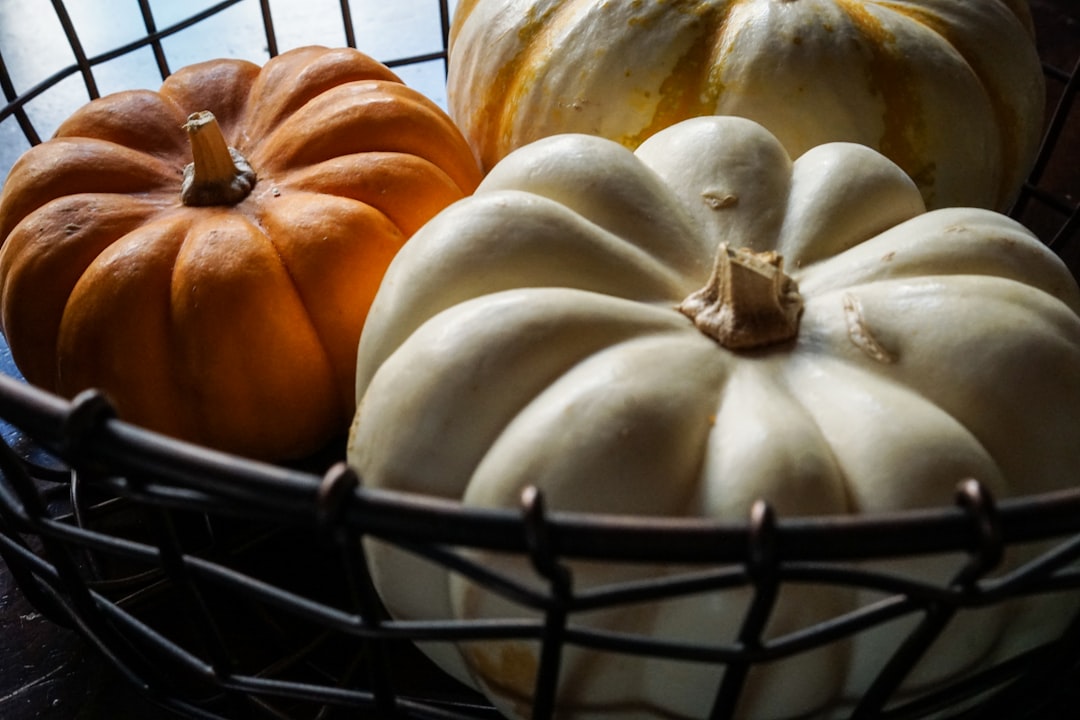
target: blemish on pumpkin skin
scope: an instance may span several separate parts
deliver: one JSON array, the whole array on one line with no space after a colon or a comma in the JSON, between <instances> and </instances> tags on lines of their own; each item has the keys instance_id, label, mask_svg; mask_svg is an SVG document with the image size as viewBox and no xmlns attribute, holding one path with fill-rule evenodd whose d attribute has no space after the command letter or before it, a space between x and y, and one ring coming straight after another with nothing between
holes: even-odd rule
<instances>
[{"instance_id":1,"label":"blemish on pumpkin skin","mask_svg":"<svg viewBox=\"0 0 1080 720\"><path fill-rule=\"evenodd\" d=\"M897 360L896 356L881 345L872 332L865 318L862 306L858 299L852 293L845 293L842 298L844 316L849 338L856 347L873 360L883 364L894 364Z\"/></svg>"},{"instance_id":2,"label":"blemish on pumpkin skin","mask_svg":"<svg viewBox=\"0 0 1080 720\"><path fill-rule=\"evenodd\" d=\"M711 209L716 210L728 209L737 205L739 200L737 194L718 191L706 191L702 193L702 197L705 202Z\"/></svg>"}]
</instances>

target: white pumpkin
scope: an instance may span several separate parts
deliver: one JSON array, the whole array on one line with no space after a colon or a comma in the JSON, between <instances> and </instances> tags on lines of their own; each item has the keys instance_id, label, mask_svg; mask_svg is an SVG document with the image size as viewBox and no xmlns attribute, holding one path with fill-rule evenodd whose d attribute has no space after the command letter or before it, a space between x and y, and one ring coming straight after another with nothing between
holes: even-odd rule
<instances>
[{"instance_id":1,"label":"white pumpkin","mask_svg":"<svg viewBox=\"0 0 1080 720\"><path fill-rule=\"evenodd\" d=\"M918 183L929 207L970 206L1004 209L1014 199L1030 168L1043 133L1045 83L1026 0L640 0L633 2L544 0L462 0L455 11L449 45L448 106L486 169L515 148L551 134L574 132L602 135L633 148L657 130L698 114L740 115L758 121L775 134L794 157L825 141L849 141L868 145L893 159Z\"/></svg>"},{"instance_id":2,"label":"white pumpkin","mask_svg":"<svg viewBox=\"0 0 1080 720\"><path fill-rule=\"evenodd\" d=\"M634 153L612 141L584 135L558 135L518 149L492 170L474 195L450 206L418 232L392 263L367 319L358 354L357 412L349 443L349 460L368 486L447 498L482 507L518 507L524 487L537 486L552 510L745 521L757 499L770 501L780 516L867 513L952 504L958 482L975 477L999 498L1069 487L1080 463L1080 290L1062 262L1017 222L984 209L925 210L918 189L896 165L861 144L819 145L793 162L776 138L751 120L701 116L657 133ZM631 658L568 646L564 655L558 717L706 717L721 675L713 666ZM859 694L894 649L907 621L752 670L739 717L799 717ZM369 543L376 585L392 615L402 619L522 617L529 614L461 577L379 541ZM1058 605L975 611L949 631L908 685L931 685L987 658L1001 640L1012 652L1056 631L1068 618ZM571 624L687 641L733 642L748 595L714 594L575 615ZM526 717L538 652L536 642L426 643L424 648L446 671L486 692L509 717ZM767 630L773 638L861 606L879 597L847 588L784 588ZM678 572L686 568L574 562L575 589ZM926 558L892 567L940 582L956 571L957 558ZM523 558L477 553L476 558L531 585L539 582Z\"/></svg>"}]
</instances>

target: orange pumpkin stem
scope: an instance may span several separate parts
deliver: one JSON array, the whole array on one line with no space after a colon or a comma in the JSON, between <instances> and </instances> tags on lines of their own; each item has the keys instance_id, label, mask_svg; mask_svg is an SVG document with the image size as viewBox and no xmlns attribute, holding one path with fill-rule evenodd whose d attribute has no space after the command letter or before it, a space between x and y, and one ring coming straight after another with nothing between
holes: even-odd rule
<instances>
[{"instance_id":1,"label":"orange pumpkin stem","mask_svg":"<svg viewBox=\"0 0 1080 720\"><path fill-rule=\"evenodd\" d=\"M228 146L215 116L209 110L191 114L183 127L188 134L194 161L185 167L181 190L181 200L186 206L235 205L248 196L256 181L256 175L247 160L234 148Z\"/></svg>"},{"instance_id":2,"label":"orange pumpkin stem","mask_svg":"<svg viewBox=\"0 0 1080 720\"><path fill-rule=\"evenodd\" d=\"M723 243L719 249L711 278L705 286L689 296L678 306L678 310L693 320L696 327L728 349L739 350L758 348L791 340L797 335L803 302L795 281L783 273L783 258L773 251L759 253L745 248L733 249Z\"/></svg>"}]
</instances>

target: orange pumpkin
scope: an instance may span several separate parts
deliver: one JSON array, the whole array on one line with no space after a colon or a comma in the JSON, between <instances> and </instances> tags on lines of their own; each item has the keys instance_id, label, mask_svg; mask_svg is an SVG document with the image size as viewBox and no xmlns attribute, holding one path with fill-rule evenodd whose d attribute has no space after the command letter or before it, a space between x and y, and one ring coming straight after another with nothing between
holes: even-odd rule
<instances>
[{"instance_id":1,"label":"orange pumpkin","mask_svg":"<svg viewBox=\"0 0 1080 720\"><path fill-rule=\"evenodd\" d=\"M125 91L89 103L64 122L53 138L29 150L14 166L0 196L0 320L16 364L28 381L68 397L93 386L109 395L122 418L171 435L248 456L274 460L303 456L344 432L354 413L355 350L367 310L389 262L409 236L444 206L472 192L481 177L474 156L448 115L381 64L356 50L304 47L282 54L262 66L240 60L213 60L183 68L166 79L159 91Z\"/></svg>"}]
</instances>

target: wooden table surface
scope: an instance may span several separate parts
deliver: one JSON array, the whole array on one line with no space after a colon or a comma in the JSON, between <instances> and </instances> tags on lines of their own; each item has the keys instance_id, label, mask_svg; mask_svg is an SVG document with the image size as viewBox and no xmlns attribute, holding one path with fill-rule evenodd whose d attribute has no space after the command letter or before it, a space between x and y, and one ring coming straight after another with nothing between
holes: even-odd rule
<instances>
[{"instance_id":1,"label":"wooden table surface","mask_svg":"<svg viewBox=\"0 0 1080 720\"><path fill-rule=\"evenodd\" d=\"M0 560L0 717L4 720L142 720L167 717L165 713L142 698L114 673L74 632L57 627L40 615L26 600L15 584L6 566ZM1075 0L1031 0L1044 56L1070 70L1080 55L1080 3ZM1061 709L1061 720L1076 718L1075 704ZM1077 173L1077 157L1069 157L1067 172ZM1080 126L1079 118L1073 125Z\"/></svg>"},{"instance_id":2,"label":"wooden table surface","mask_svg":"<svg viewBox=\"0 0 1080 720\"><path fill-rule=\"evenodd\" d=\"M6 568L0 562L0 717L4 720L144 720L169 717L133 691L72 632L58 628L36 612L19 592Z\"/></svg>"}]
</instances>

